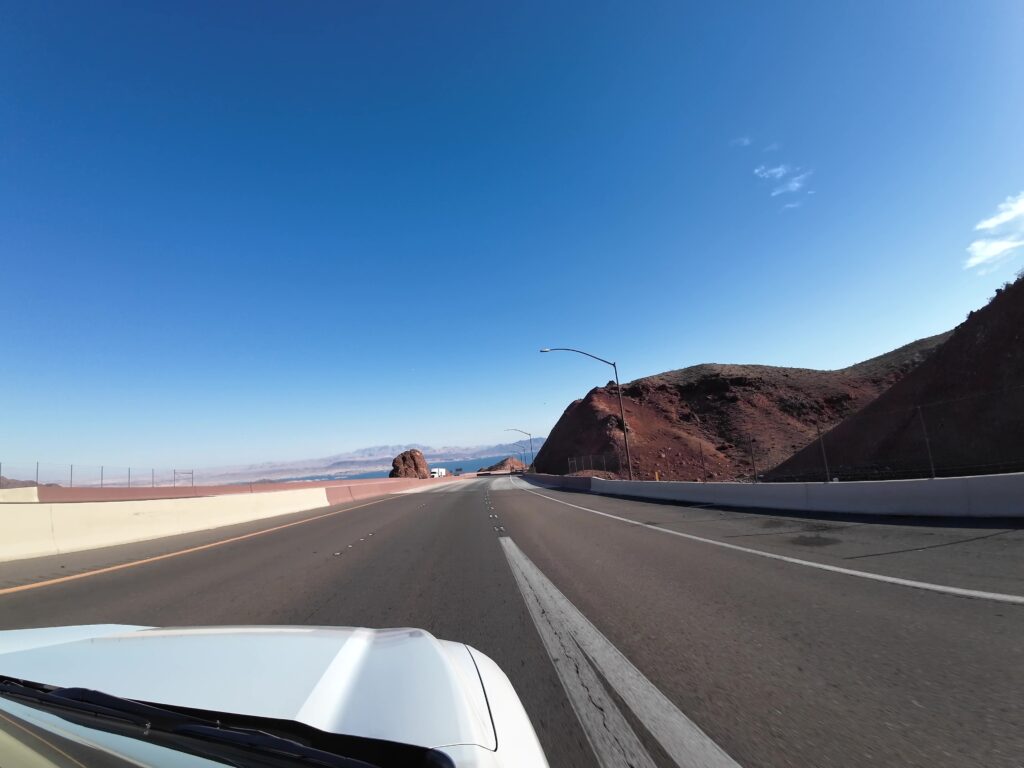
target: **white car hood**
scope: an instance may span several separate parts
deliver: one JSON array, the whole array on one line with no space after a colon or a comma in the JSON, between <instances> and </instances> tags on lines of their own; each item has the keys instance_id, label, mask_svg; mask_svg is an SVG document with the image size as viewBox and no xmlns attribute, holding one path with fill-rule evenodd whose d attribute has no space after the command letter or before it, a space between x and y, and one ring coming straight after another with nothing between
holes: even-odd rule
<instances>
[{"instance_id":1,"label":"white car hood","mask_svg":"<svg viewBox=\"0 0 1024 768\"><path fill-rule=\"evenodd\" d=\"M423 630L284 627L151 628L117 625L99 625L0 632L0 674L63 687L87 687L122 697L155 703L298 721L323 731L380 739L433 748L455 745L475 745L493 751L498 745L479 671L468 646L439 640Z\"/></svg>"}]
</instances>

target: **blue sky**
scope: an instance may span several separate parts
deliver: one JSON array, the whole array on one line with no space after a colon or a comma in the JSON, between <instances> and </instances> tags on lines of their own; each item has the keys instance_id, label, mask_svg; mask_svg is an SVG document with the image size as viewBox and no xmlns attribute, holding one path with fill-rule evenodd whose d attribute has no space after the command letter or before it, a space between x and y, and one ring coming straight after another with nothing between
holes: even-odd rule
<instances>
[{"instance_id":1,"label":"blue sky","mask_svg":"<svg viewBox=\"0 0 1024 768\"><path fill-rule=\"evenodd\" d=\"M1016 0L970 2L696 3L164 3L0 3L0 460L191 466L313 456L379 443L477 444L505 440L509 426L546 434L568 402L610 378L610 369L576 355L539 355L541 346L576 346L618 361L624 380L708 361L837 368L956 325L1024 264L1024 101L1024 12Z\"/></svg>"}]
</instances>

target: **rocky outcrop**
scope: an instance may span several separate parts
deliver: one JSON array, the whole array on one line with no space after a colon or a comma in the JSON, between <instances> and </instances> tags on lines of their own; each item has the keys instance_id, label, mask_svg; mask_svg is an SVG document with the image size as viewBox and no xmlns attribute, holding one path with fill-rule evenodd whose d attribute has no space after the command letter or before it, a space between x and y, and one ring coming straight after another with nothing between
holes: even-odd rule
<instances>
[{"instance_id":1,"label":"rocky outcrop","mask_svg":"<svg viewBox=\"0 0 1024 768\"><path fill-rule=\"evenodd\" d=\"M759 475L780 463L815 439L819 427L823 432L866 405L932 355L950 334L944 334L915 342L881 356L840 370L828 371L756 365L703 364L647 377L622 385L634 475L638 479L652 479L715 480L750 478L755 464ZM538 472L562 474L574 471L618 468L620 476L627 474L619 406L613 381L569 405L536 457L535 466Z\"/></svg>"},{"instance_id":2,"label":"rocky outcrop","mask_svg":"<svg viewBox=\"0 0 1024 768\"><path fill-rule=\"evenodd\" d=\"M521 461L511 456L503 459L499 462L489 467L479 470L482 472L508 472L526 470L526 465Z\"/></svg>"},{"instance_id":3,"label":"rocky outcrop","mask_svg":"<svg viewBox=\"0 0 1024 768\"><path fill-rule=\"evenodd\" d=\"M411 478L428 479L430 475L430 470L422 452L416 449L411 449L401 453L392 460L392 469L388 475L392 478Z\"/></svg>"}]
</instances>

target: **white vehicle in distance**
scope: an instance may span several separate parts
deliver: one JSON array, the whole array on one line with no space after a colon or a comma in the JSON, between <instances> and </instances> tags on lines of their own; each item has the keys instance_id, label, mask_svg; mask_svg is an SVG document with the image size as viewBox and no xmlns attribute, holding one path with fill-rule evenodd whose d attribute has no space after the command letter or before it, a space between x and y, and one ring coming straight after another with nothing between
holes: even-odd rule
<instances>
[{"instance_id":1,"label":"white vehicle in distance","mask_svg":"<svg viewBox=\"0 0 1024 768\"><path fill-rule=\"evenodd\" d=\"M162 766L334 766L338 768L416 767L433 768L541 768L548 766L532 725L508 678L490 658L465 644L439 640L423 630L282 626L157 628L116 624L0 631L0 761L5 765L32 765L77 768L94 765L155 767Z\"/></svg>"},{"instance_id":2,"label":"white vehicle in distance","mask_svg":"<svg viewBox=\"0 0 1024 768\"><path fill-rule=\"evenodd\" d=\"M430 468L430 478L438 478L447 476L448 472L446 468Z\"/></svg>"}]
</instances>

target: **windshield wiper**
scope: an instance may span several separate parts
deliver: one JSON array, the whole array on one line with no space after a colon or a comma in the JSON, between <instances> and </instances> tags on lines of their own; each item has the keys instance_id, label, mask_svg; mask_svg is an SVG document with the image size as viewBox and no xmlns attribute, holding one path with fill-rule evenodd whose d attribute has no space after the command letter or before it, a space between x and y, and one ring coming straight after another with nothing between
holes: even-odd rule
<instances>
[{"instance_id":1,"label":"windshield wiper","mask_svg":"<svg viewBox=\"0 0 1024 768\"><path fill-rule=\"evenodd\" d=\"M128 724L143 729L143 735L148 736L153 732L183 739L194 739L210 744L256 751L265 755L271 755L317 763L335 768L377 768L370 763L307 746L296 741L264 731L230 725L218 720L207 719L174 710L143 703L84 688L61 688L0 676L0 696L50 710L57 709Z\"/></svg>"}]
</instances>

